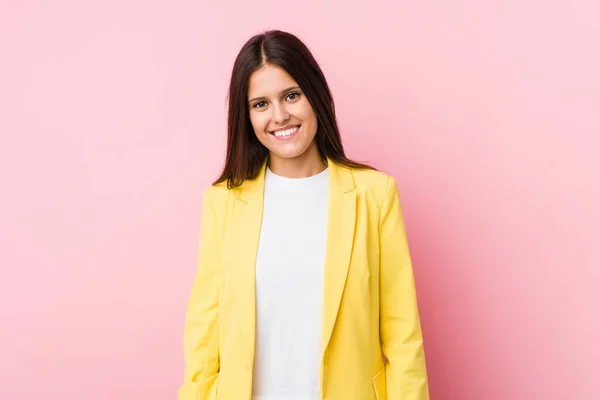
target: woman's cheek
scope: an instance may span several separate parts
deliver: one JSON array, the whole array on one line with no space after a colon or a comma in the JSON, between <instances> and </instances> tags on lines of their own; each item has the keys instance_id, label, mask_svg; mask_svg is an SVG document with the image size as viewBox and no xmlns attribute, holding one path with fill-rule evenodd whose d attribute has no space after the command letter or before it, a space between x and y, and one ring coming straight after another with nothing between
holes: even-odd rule
<instances>
[{"instance_id":1,"label":"woman's cheek","mask_svg":"<svg viewBox=\"0 0 600 400\"><path fill-rule=\"evenodd\" d=\"M268 126L268 118L266 114L268 113L264 112L262 114L257 117L256 128L257 129L259 133L265 135L266 133L267 135L266 130Z\"/></svg>"},{"instance_id":2,"label":"woman's cheek","mask_svg":"<svg viewBox=\"0 0 600 400\"><path fill-rule=\"evenodd\" d=\"M250 116L250 121L253 129L256 135L261 135L259 134L264 133L264 125L260 117L257 113L252 113Z\"/></svg>"}]
</instances>

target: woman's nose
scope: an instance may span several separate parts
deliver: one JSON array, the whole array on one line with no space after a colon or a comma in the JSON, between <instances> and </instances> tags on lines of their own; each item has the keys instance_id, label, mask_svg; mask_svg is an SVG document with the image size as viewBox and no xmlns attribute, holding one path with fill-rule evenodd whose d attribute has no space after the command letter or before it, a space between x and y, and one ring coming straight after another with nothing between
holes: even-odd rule
<instances>
[{"instance_id":1,"label":"woman's nose","mask_svg":"<svg viewBox=\"0 0 600 400\"><path fill-rule=\"evenodd\" d=\"M277 105L273 107L273 118L274 122L278 124L282 124L288 120L289 120L289 114L286 109L282 106Z\"/></svg>"}]
</instances>

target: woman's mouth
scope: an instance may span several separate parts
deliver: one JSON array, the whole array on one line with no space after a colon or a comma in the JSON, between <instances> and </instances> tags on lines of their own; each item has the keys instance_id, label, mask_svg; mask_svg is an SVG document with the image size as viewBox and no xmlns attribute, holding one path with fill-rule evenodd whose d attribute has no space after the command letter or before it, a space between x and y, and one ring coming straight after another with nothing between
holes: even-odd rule
<instances>
[{"instance_id":1,"label":"woman's mouth","mask_svg":"<svg viewBox=\"0 0 600 400\"><path fill-rule=\"evenodd\" d=\"M295 136L299 131L301 125L297 125L299 126L296 126L281 130L278 130L274 132L272 132L272 135L278 140L288 140Z\"/></svg>"}]
</instances>

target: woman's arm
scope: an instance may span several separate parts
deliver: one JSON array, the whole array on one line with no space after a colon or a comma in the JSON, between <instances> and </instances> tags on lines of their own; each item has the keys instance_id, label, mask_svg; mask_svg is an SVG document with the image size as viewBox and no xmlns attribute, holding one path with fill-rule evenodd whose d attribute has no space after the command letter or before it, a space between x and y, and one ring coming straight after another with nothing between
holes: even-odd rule
<instances>
[{"instance_id":1,"label":"woman's arm","mask_svg":"<svg viewBox=\"0 0 600 400\"><path fill-rule=\"evenodd\" d=\"M393 177L389 177L380 223L380 332L383 351L388 361L386 369L387 400L429 400L429 394L426 367L413 273L405 230L405 226L396 183Z\"/></svg>"},{"instance_id":2,"label":"woman's arm","mask_svg":"<svg viewBox=\"0 0 600 400\"><path fill-rule=\"evenodd\" d=\"M178 400L189 400L208 399L215 383L219 368L218 335L218 307L219 279L218 266L221 249L221 233L218 228L217 220L210 196L210 188L204 194L201 219L199 253L198 260L198 269L193 284L186 312L184 332L184 357L185 363L184 382L179 389Z\"/></svg>"}]
</instances>

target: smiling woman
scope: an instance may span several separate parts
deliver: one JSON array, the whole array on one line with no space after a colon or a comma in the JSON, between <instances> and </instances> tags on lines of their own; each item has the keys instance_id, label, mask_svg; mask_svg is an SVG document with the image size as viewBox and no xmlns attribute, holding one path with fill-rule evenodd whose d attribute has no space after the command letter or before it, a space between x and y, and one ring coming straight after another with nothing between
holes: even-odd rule
<instances>
[{"instance_id":1,"label":"smiling woman","mask_svg":"<svg viewBox=\"0 0 600 400\"><path fill-rule=\"evenodd\" d=\"M215 183L227 182L228 189L239 186L247 179L256 178L265 162L269 164L270 169L288 177L307 177L325 168L328 158L348 168L369 169L373 167L347 159L344 152L335 115L333 98L324 75L310 51L296 36L280 31L270 31L251 38L241 49L234 63L229 90L227 156L222 174ZM291 129L297 126L301 129L286 141L277 141L283 132L275 135L276 131Z\"/></svg>"},{"instance_id":2,"label":"smiling woman","mask_svg":"<svg viewBox=\"0 0 600 400\"><path fill-rule=\"evenodd\" d=\"M270 152L269 165L272 172L290 177L310 176L325 169L325 163L319 155L317 145L314 140L317 130L317 118L308 99L304 95L297 83L285 70L277 66L266 64L252 74L249 82L250 112L250 120L254 131L258 139Z\"/></svg>"},{"instance_id":3,"label":"smiling woman","mask_svg":"<svg viewBox=\"0 0 600 400\"><path fill-rule=\"evenodd\" d=\"M345 157L334 109L334 104L325 77L308 48L294 35L279 31L271 31L252 37L242 48L234 63L229 94L227 157L221 177L205 191L200 234L199 264L189 300L184 330L185 380L179 391L179 400L315 400L319 399L350 400L425 400L429 398L424 352L411 262L395 178Z\"/></svg>"}]
</instances>

